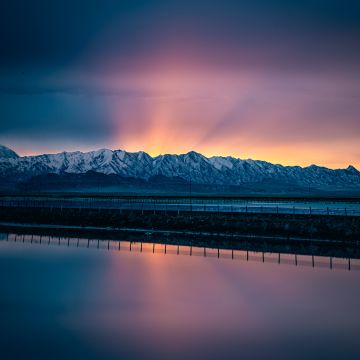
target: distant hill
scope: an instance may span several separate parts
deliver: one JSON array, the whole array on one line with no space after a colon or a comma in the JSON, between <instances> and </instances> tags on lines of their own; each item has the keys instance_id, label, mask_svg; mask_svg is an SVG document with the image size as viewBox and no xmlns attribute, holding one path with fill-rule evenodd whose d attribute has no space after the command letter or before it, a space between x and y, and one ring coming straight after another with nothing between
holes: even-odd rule
<instances>
[{"instance_id":1,"label":"distant hill","mask_svg":"<svg viewBox=\"0 0 360 360\"><path fill-rule=\"evenodd\" d=\"M67 187L103 186L158 187L183 187L191 183L195 186L214 189L220 187L233 191L244 190L265 192L270 191L284 192L289 191L306 191L310 189L318 191L360 191L360 172L352 166L345 169L334 170L314 165L308 167L292 166L287 166L249 159L245 160L232 157L213 156L209 158L193 151L185 154L177 155L161 155L153 157L144 152L128 152L121 150L113 150L103 149L86 153L80 152L68 152L20 157L10 149L0 145L0 182L24 188Z\"/></svg>"}]
</instances>

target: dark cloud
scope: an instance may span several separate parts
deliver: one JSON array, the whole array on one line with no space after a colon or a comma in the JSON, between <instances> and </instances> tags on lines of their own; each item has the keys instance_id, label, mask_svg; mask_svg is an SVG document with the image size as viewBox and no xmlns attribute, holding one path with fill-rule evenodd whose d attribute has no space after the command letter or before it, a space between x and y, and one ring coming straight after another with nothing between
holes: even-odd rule
<instances>
[{"instance_id":1,"label":"dark cloud","mask_svg":"<svg viewBox=\"0 0 360 360\"><path fill-rule=\"evenodd\" d=\"M63 139L83 142L87 142L92 140L105 139L109 137L113 129L111 122L107 119L105 106L95 99L91 99L86 97L76 97L63 94L50 93L48 94L38 93L31 96L15 95L0 95L1 116L7 121L0 122L0 133L2 138L9 137L22 139L27 138L31 138L37 141L44 139L55 139L59 140Z\"/></svg>"},{"instance_id":2,"label":"dark cloud","mask_svg":"<svg viewBox=\"0 0 360 360\"><path fill-rule=\"evenodd\" d=\"M353 0L60 0L10 0L0 2L0 139L38 143L67 141L76 144L113 144L134 138L137 147L147 143L168 142L175 153L180 143L205 144L210 148L215 140L226 145L231 137L241 136L276 143L307 139L331 142L332 137L355 144L359 134L360 38L360 2ZM175 140L168 141L172 133Z\"/></svg>"},{"instance_id":3,"label":"dark cloud","mask_svg":"<svg viewBox=\"0 0 360 360\"><path fill-rule=\"evenodd\" d=\"M72 1L66 0L62 1L56 0L52 1L42 0L27 1L15 0L13 1L2 2L0 16L0 36L2 47L1 63L8 65L34 65L38 66L47 65L61 65L71 62L92 40L99 30L115 17L125 16L132 7L130 1Z\"/></svg>"},{"instance_id":4,"label":"dark cloud","mask_svg":"<svg viewBox=\"0 0 360 360\"><path fill-rule=\"evenodd\" d=\"M54 85L53 87L40 87L28 86L15 85L11 86L0 86L0 94L6 95L27 96L52 95L52 94L78 96L85 96L108 97L119 97L124 98L128 97L135 98L145 98L154 96L154 93L143 89L122 89L120 88L114 89L86 86L88 87L63 87Z\"/></svg>"},{"instance_id":5,"label":"dark cloud","mask_svg":"<svg viewBox=\"0 0 360 360\"><path fill-rule=\"evenodd\" d=\"M128 67L146 64L147 59L156 57L159 53L183 57L189 61L200 60L219 66L239 66L250 65L273 66L289 68L326 67L330 68L347 66L358 67L360 58L360 6L358 1L320 0L286 1L282 0L210 1L169 0L157 1L74 0L52 1L42 0L26 1L15 0L2 3L0 17L1 65L9 67L18 66L25 68L47 66L67 66L96 44L97 53L88 55L108 61L114 59L113 67Z\"/></svg>"}]
</instances>

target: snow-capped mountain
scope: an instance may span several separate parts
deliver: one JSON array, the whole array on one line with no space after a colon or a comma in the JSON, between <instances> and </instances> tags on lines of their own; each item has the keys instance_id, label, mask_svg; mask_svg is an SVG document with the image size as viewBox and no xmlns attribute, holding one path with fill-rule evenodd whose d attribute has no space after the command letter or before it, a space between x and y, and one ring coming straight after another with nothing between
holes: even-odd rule
<instances>
[{"instance_id":1,"label":"snow-capped mountain","mask_svg":"<svg viewBox=\"0 0 360 360\"><path fill-rule=\"evenodd\" d=\"M4 146L0 145L0 162L3 159L15 159L19 157L14 151Z\"/></svg>"},{"instance_id":2,"label":"snow-capped mountain","mask_svg":"<svg viewBox=\"0 0 360 360\"><path fill-rule=\"evenodd\" d=\"M347 187L360 188L360 172L351 166L345 169L334 170L313 165L303 168L299 166L284 166L256 160L244 160L236 158L216 156L208 158L193 151L185 154L177 155L161 155L153 157L144 152L128 152L121 150L113 150L103 149L86 153L80 152L64 152L56 154L47 154L35 156L27 156L21 157L8 148L0 146L0 177L4 179L12 179L17 182L28 180L34 176L52 173L58 174L71 173L79 174L93 171L105 174L115 174L127 177L139 178L146 180L157 175L162 175L168 177L179 177L197 184L226 185L239 185L247 183L257 183L265 181L273 181L302 186L323 187Z\"/></svg>"}]
</instances>

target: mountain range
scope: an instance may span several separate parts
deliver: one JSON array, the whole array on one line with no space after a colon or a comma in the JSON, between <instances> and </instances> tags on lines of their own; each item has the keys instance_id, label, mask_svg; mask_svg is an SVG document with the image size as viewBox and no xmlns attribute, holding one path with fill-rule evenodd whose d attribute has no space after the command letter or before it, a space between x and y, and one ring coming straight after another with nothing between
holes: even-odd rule
<instances>
[{"instance_id":1,"label":"mountain range","mask_svg":"<svg viewBox=\"0 0 360 360\"><path fill-rule=\"evenodd\" d=\"M48 154L32 156L19 156L12 150L4 146L0 146L0 177L3 183L24 183L48 174L55 174L62 176L73 174L99 173L107 175L118 176L119 178L136 179L147 182L158 176L171 179L177 178L189 183L216 186L239 186L255 184L274 184L326 190L342 190L347 189L360 190L360 172L353 166L335 170L313 165L307 167L293 166L284 166L263 161L220 156L206 157L194 151L178 155L165 154L153 157L144 152L129 152L122 150L114 150L104 149L88 152L64 152L56 154Z\"/></svg>"}]
</instances>

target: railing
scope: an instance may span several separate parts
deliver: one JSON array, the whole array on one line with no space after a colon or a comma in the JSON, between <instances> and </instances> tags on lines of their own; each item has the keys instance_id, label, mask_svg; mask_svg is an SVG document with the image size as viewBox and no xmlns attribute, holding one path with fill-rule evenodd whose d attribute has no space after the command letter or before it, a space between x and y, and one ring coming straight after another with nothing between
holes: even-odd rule
<instances>
[{"instance_id":1,"label":"railing","mask_svg":"<svg viewBox=\"0 0 360 360\"><path fill-rule=\"evenodd\" d=\"M184 200L183 202L168 200L155 201L145 199L141 201L134 201L119 199L105 199L85 198L63 199L0 199L0 207L27 208L71 209L80 209L117 210L134 210L144 212L174 212L178 213L191 212L222 213L233 214L237 213L276 214L313 215L344 216L360 216L360 204L343 204L350 207L340 207L339 203L307 205L306 203L295 204L281 203L276 204L272 203L241 202L217 201L219 202L207 201L198 201L192 202Z\"/></svg>"}]
</instances>

